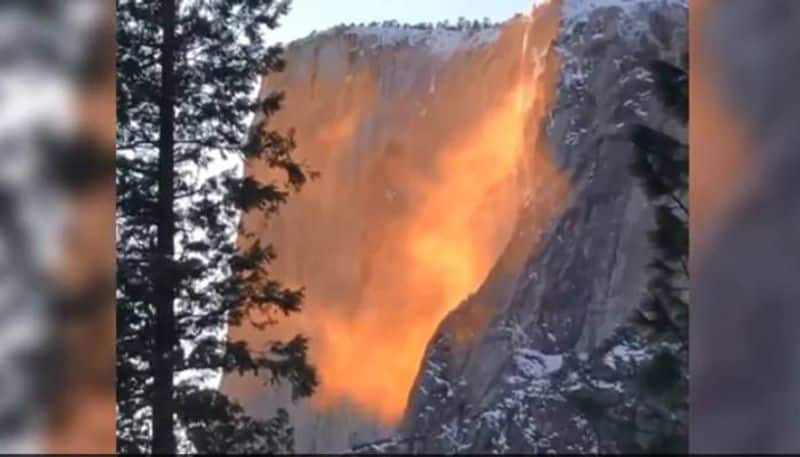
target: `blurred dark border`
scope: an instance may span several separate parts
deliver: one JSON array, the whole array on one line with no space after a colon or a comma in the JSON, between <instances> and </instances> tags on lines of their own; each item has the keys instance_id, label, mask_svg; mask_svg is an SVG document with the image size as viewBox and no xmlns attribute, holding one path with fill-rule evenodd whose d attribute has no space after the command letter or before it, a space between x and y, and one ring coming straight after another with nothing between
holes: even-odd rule
<instances>
[{"instance_id":1,"label":"blurred dark border","mask_svg":"<svg viewBox=\"0 0 800 457\"><path fill-rule=\"evenodd\" d=\"M800 2L789 0L691 0L691 179L692 207L691 414L691 451L701 453L795 453L800 451L800 435L797 430L800 407L800 361L797 350L800 339L800 97Z\"/></svg>"}]
</instances>

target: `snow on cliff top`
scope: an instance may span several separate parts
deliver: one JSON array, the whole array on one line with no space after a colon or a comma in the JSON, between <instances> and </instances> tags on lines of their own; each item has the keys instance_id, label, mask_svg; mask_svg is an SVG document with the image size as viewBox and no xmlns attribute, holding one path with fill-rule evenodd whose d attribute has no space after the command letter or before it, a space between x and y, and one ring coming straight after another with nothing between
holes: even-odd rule
<instances>
[{"instance_id":1,"label":"snow on cliff top","mask_svg":"<svg viewBox=\"0 0 800 457\"><path fill-rule=\"evenodd\" d=\"M460 49L483 46L492 43L499 37L501 26L493 24L475 27L467 26L459 28L455 27L424 27L405 25L391 22L377 25L339 25L321 32L313 33L309 36L291 43L290 46L301 44L318 37L339 35L356 37L371 49L393 47L406 45L411 46L426 47L431 53L447 58Z\"/></svg>"},{"instance_id":2,"label":"snow on cliff top","mask_svg":"<svg viewBox=\"0 0 800 457\"><path fill-rule=\"evenodd\" d=\"M444 28L426 29L404 28L390 28L378 26L362 26L351 29L347 31L361 38L374 39L372 47L396 46L396 45L406 43L412 46L422 45L431 50L433 53L447 57L453 54L459 49L480 46L492 43L496 40L501 29L497 26L475 29L448 29Z\"/></svg>"},{"instance_id":3,"label":"snow on cliff top","mask_svg":"<svg viewBox=\"0 0 800 457\"><path fill-rule=\"evenodd\" d=\"M507 22L521 19L529 21L530 13L520 13L505 22L496 24L482 24L476 27L471 25L470 20L459 26L415 26L388 21L379 24L339 25L320 32L313 32L308 36L290 43L290 47L302 44L320 37L331 36L354 36L363 41L365 45L372 49L392 47L407 45L425 47L434 54L448 58L460 49L479 47L495 42L500 35L501 29ZM651 10L656 8L679 7L688 8L688 0L563 0L562 13L564 25L568 28L578 23L587 21L594 10L608 8L621 8L624 14L632 16L641 9ZM531 5L534 15L536 10L551 0L531 0Z\"/></svg>"}]
</instances>

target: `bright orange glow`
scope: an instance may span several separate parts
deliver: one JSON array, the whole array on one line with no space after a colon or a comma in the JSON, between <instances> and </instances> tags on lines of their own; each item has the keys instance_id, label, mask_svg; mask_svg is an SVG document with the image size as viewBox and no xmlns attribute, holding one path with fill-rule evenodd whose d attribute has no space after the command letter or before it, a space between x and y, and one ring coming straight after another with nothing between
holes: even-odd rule
<instances>
[{"instance_id":1,"label":"bright orange glow","mask_svg":"<svg viewBox=\"0 0 800 457\"><path fill-rule=\"evenodd\" d=\"M424 199L397 223L401 226L396 238L385 240L393 245L377 252L376 259L386 259L365 285L361 302L354 307L326 306L324 312L311 311L315 316L310 334L317 336L316 356L323 378L323 387L317 400L323 406L332 404L344 397L352 399L365 410L374 412L384 421L394 421L402 413L410 386L418 370L422 354L436 326L447 312L478 287L497 257L500 246L487 245L484 241L492 231L508 232L513 225L516 200L510 188L506 208L499 209L503 219L476 221L482 201L494 188L514 179L522 144L524 113L516 108L516 88L474 128L467 130L466 135L443 147L433 181L417 183Z\"/></svg>"},{"instance_id":2,"label":"bright orange glow","mask_svg":"<svg viewBox=\"0 0 800 457\"><path fill-rule=\"evenodd\" d=\"M337 145L341 144L348 139L353 137L359 119L356 112L350 112L339 118L333 121L331 125L323 126L318 135L319 141L325 144L333 145ZM338 152L336 147L329 152Z\"/></svg>"},{"instance_id":3,"label":"bright orange glow","mask_svg":"<svg viewBox=\"0 0 800 457\"><path fill-rule=\"evenodd\" d=\"M286 106L273 121L271 127L296 127L300 152L323 177L306 188L269 223L257 214L246 214L245 224L274 244L279 256L272 269L279 280L307 287L307 307L301 314L284 322L268 337L302 332L312 338L311 355L323 382L311 401L316 408L333 408L342 401L355 404L369 416L384 424L396 423L402 414L428 342L444 316L479 287L509 241L525 191L531 191L531 173L549 189L564 188L537 131L551 101L558 61L550 60L546 77L536 65L557 30L559 5L541 13L539 23L528 19L509 22L495 44L478 52L462 52L436 73L435 90L386 95L371 68L349 68L346 79L316 77L311 95L307 80L289 76L274 83L286 91ZM404 59L420 58L399 50L395 55L375 57L382 65L404 66ZM233 389L251 396L255 387L232 382ZM347 61L350 45L341 47L342 61ZM264 170L249 168L248 172L264 177ZM545 212L540 224L549 224L549 213ZM252 342L262 337L247 332Z\"/></svg>"}]
</instances>

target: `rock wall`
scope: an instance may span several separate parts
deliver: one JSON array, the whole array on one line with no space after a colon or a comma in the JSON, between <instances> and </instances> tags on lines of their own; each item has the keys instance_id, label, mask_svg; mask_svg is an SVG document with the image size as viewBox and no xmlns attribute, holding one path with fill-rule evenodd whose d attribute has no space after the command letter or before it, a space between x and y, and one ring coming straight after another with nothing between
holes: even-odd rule
<instances>
[{"instance_id":1,"label":"rock wall","mask_svg":"<svg viewBox=\"0 0 800 457\"><path fill-rule=\"evenodd\" d=\"M497 26L453 30L396 26L342 26L291 44L287 51L287 70L264 82L264 92L283 90L287 106L270 121L273 128L295 128L299 154L321 174L274 219L248 213L244 223L275 245L278 255L273 270L278 279L306 287L308 305L302 315L278 326L267 338L302 332L311 336L311 355L323 378L319 392L310 400L292 404L282 389L265 388L255 379L230 376L222 383L255 414L270 414L278 407L288 407L296 427L297 452L337 452L388 436L387 440L366 450L408 450L410 436L413 451L515 450L524 451L592 449L597 440L572 422L573 412L557 405L538 408L545 385L564 373L571 356L596 352L598 347L629 354L607 342L628 311L637 304L650 256L645 234L652 221L647 203L628 171L632 148L623 134L626 125L636 121L673 129L655 107L646 62L657 57L678 62L687 45L685 1L552 1ZM258 344L265 336L240 327L231 331ZM537 412L526 415L498 409L504 402ZM563 439L546 444L548 427L562 431ZM248 166L248 172L269 179L269 171ZM519 433L508 432L511 422Z\"/></svg>"},{"instance_id":2,"label":"rock wall","mask_svg":"<svg viewBox=\"0 0 800 457\"><path fill-rule=\"evenodd\" d=\"M297 430L297 451L339 451L393 432L401 417L428 340L443 317L482 282L510 237L525 186L522 158L526 141L524 131L530 111L535 108L533 54L523 49L531 24L522 16L501 25L461 29L422 29L398 26L340 27L292 44L287 51L287 70L264 83L264 91L284 90L287 106L272 119L270 128L295 128L299 155L320 174L271 221L258 214L247 215L244 223L275 245L278 256L273 271L278 279L307 288L306 311L263 336L241 328L254 343L261 338L303 332L311 337L311 355L320 372L322 384L312 400L292 405L284 391L268 389L253 379L228 377L224 384L255 412L268 414L278 406L288 406ZM268 170L248 168L249 172L268 179Z\"/></svg>"}]
</instances>

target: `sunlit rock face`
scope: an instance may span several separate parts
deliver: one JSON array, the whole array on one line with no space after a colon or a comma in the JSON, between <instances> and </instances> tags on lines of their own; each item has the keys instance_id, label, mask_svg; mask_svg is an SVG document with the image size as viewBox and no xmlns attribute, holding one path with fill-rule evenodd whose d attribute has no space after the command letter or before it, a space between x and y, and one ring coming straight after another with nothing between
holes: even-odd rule
<instances>
[{"instance_id":1,"label":"sunlit rock face","mask_svg":"<svg viewBox=\"0 0 800 457\"><path fill-rule=\"evenodd\" d=\"M517 348L551 357L544 372L558 371L563 351L589 351L607 336L635 304L644 282L644 266L649 259L645 234L650 220L647 205L627 170L632 147L616 133L629 121L655 118L647 92L652 81L641 67L649 57L677 54L671 23L685 21L685 10L666 7L667 35L656 37L648 21L651 13L622 1L624 8L553 1L497 26L426 30L400 26L340 27L289 45L286 71L264 81L265 90L285 90L285 107L271 121L270 128L295 128L299 156L321 174L272 219L249 213L243 222L276 246L275 276L288 284L306 287L306 310L262 336L243 327L231 330L255 342L301 332L311 337L311 355L323 382L313 398L293 404L284 390L267 388L252 378L226 377L223 388L239 397L252 413L269 415L278 407L288 407L296 430L297 452L340 451L401 432L425 435L414 450L459 450L441 440L452 425L474 435L460 420L482 412L501 397ZM268 178L267 170L248 165L248 173Z\"/></svg>"}]
</instances>

